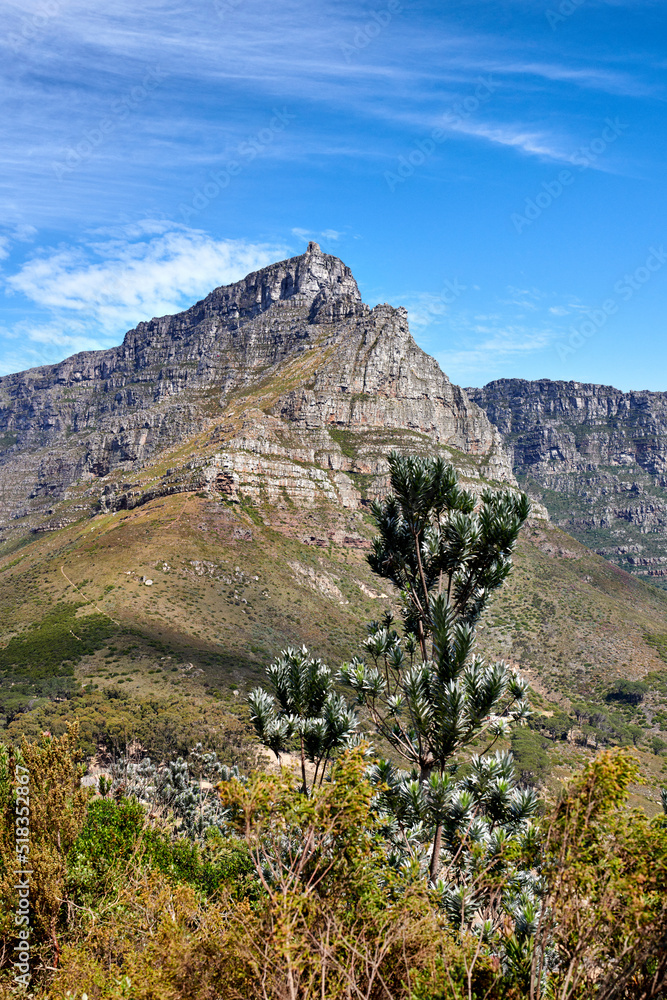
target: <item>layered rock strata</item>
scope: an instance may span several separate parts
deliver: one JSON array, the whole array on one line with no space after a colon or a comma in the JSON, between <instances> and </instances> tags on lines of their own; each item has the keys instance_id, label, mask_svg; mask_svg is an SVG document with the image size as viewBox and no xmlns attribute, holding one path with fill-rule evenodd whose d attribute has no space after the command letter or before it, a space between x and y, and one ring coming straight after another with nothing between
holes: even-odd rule
<instances>
[{"instance_id":1,"label":"layered rock strata","mask_svg":"<svg viewBox=\"0 0 667 1000\"><path fill-rule=\"evenodd\" d=\"M498 432L484 413L416 344L409 332L406 311L386 305L365 306L349 267L311 242L306 253L252 273L240 282L218 288L187 311L138 324L115 349L77 354L63 362L0 378L0 518L6 538L15 529L48 530L92 504L113 510L165 493L200 488L257 501L307 503L335 501L353 507L360 502L359 476L379 476L385 468L384 456L391 446L444 451L472 478L514 481Z\"/></svg>"},{"instance_id":2,"label":"layered rock strata","mask_svg":"<svg viewBox=\"0 0 667 1000\"><path fill-rule=\"evenodd\" d=\"M484 388L465 390L484 410L501 433L518 479L531 494L546 505L553 520L587 545L618 563L631 572L667 586L667 393L643 391L625 393L608 386L541 380L504 379L489 383Z\"/></svg>"}]
</instances>

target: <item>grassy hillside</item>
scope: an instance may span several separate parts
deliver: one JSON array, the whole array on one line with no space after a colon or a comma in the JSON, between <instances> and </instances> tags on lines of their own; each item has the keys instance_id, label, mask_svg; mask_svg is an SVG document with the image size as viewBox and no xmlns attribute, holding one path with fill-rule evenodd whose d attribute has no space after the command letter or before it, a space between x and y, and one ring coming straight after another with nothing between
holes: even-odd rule
<instances>
[{"instance_id":1,"label":"grassy hillside","mask_svg":"<svg viewBox=\"0 0 667 1000\"><path fill-rule=\"evenodd\" d=\"M390 585L372 575L364 557L373 529L368 514L327 507L300 512L288 503L271 511L193 493L158 498L138 508L100 515L51 533L34 535L0 559L0 724L8 738L62 730L68 717L80 717L87 750L118 751L135 741L155 756L184 752L199 739L216 747L226 760L250 767L257 753L247 722L244 693L261 679L266 665L282 646L304 643L334 666L357 650L366 623L395 601ZM619 570L546 522L534 520L523 532L510 581L495 598L478 634L481 651L514 661L530 677L534 690L533 750L546 755L549 769L556 778L579 766L598 742L635 742L647 781L637 792L643 802L655 801L667 760L654 740L667 742L667 595ZM615 684L625 679L644 682L646 690L637 704L614 697ZM563 724L548 732L551 719Z\"/></svg>"}]
</instances>

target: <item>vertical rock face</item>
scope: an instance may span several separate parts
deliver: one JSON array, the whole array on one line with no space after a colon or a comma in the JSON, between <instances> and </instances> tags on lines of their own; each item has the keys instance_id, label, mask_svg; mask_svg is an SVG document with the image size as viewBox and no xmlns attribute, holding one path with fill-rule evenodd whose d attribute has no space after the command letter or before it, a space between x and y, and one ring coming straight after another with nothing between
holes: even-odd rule
<instances>
[{"instance_id":1,"label":"vertical rock face","mask_svg":"<svg viewBox=\"0 0 667 1000\"><path fill-rule=\"evenodd\" d=\"M409 332L405 309L364 305L350 268L312 243L302 255L266 267L229 286L219 287L185 312L140 323L115 349L78 354L60 363L0 378L0 520L46 517L54 502L68 499L74 486L116 476L135 476L178 445L190 470L211 464L231 475L249 453L316 464L341 476L381 471L384 453L394 444L448 451L472 475L512 481L511 469L498 433L481 409L444 375L435 361L418 348ZM355 497L353 484L339 481L338 496ZM214 440L219 450L206 450Z\"/></svg>"},{"instance_id":2,"label":"vertical rock face","mask_svg":"<svg viewBox=\"0 0 667 1000\"><path fill-rule=\"evenodd\" d=\"M493 382L483 388L465 390L481 406L501 433L519 482L546 505L555 521L588 545L617 560L626 569L667 586L667 393L642 391L624 393L612 387L546 380L532 381L506 379Z\"/></svg>"}]
</instances>

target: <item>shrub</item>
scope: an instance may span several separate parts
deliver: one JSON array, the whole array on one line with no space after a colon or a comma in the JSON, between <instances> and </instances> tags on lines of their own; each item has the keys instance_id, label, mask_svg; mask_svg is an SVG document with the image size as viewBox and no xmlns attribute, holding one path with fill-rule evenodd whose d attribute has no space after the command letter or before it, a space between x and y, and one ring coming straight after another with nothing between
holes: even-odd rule
<instances>
[{"instance_id":1,"label":"shrub","mask_svg":"<svg viewBox=\"0 0 667 1000\"><path fill-rule=\"evenodd\" d=\"M53 960L57 963L60 951L59 928L67 871L67 854L83 826L89 792L79 787L82 768L77 762L77 728L74 723L60 739L45 734L38 743L23 743L19 751L0 747L2 758L0 765L0 842L0 900L2 904L0 931L5 952L11 954L15 931L9 915L16 906L15 870L17 865L14 810L17 768L28 774L29 820L29 891L32 931L38 942L49 942L53 950Z\"/></svg>"},{"instance_id":2,"label":"shrub","mask_svg":"<svg viewBox=\"0 0 667 1000\"><path fill-rule=\"evenodd\" d=\"M549 772L549 758L545 748L547 744L545 739L529 728L522 728L514 731L511 737L511 745L514 758L515 766L522 782L528 785L539 785L545 778Z\"/></svg>"},{"instance_id":3,"label":"shrub","mask_svg":"<svg viewBox=\"0 0 667 1000\"><path fill-rule=\"evenodd\" d=\"M235 839L212 835L202 848L185 837L174 837L168 829L161 829L153 823L144 806L134 798L119 801L99 799L90 804L85 824L68 857L68 888L76 902L88 905L99 902L117 890L133 868L147 868L161 873L177 884L187 884L206 896L213 896L225 886L233 897L257 896L254 870L246 847Z\"/></svg>"},{"instance_id":4,"label":"shrub","mask_svg":"<svg viewBox=\"0 0 667 1000\"><path fill-rule=\"evenodd\" d=\"M606 697L607 701L619 701L635 705L640 703L643 699L648 690L647 685L641 682L624 680L618 680L608 692Z\"/></svg>"},{"instance_id":5,"label":"shrub","mask_svg":"<svg viewBox=\"0 0 667 1000\"><path fill-rule=\"evenodd\" d=\"M637 763L626 750L603 751L567 789L544 822L544 875L546 880L545 907L538 932L532 972L530 998L549 997L607 1000L618 997L642 999L663 996L667 981L667 829L662 819L650 821L645 814L625 809L629 784L638 777ZM549 968L549 989L544 988L544 978Z\"/></svg>"}]
</instances>

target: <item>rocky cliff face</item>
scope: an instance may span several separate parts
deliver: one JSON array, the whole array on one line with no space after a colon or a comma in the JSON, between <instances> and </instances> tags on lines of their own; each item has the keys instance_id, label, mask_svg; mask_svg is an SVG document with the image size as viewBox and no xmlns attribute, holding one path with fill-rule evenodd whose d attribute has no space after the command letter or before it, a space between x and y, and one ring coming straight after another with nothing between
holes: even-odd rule
<instances>
[{"instance_id":1,"label":"rocky cliff face","mask_svg":"<svg viewBox=\"0 0 667 1000\"><path fill-rule=\"evenodd\" d=\"M311 502L332 498L353 507L360 502L369 477L383 474L383 456L393 445L446 452L469 476L514 481L499 434L481 409L443 375L436 362L417 347L409 332L405 309L364 305L349 267L311 243L306 253L255 272L236 284L219 288L185 312L139 324L116 349L78 354L58 364L0 378L0 518L6 538L18 531L54 528L93 507L112 509L137 503L143 498L192 488L215 489L236 499Z\"/></svg>"},{"instance_id":2,"label":"rocky cliff face","mask_svg":"<svg viewBox=\"0 0 667 1000\"><path fill-rule=\"evenodd\" d=\"M546 505L554 521L601 554L611 558L634 573L667 587L667 393L641 391L625 393L611 387L578 383L505 379L493 382L481 389L466 389L467 394L478 403L501 432L518 479L530 493Z\"/></svg>"}]
</instances>

